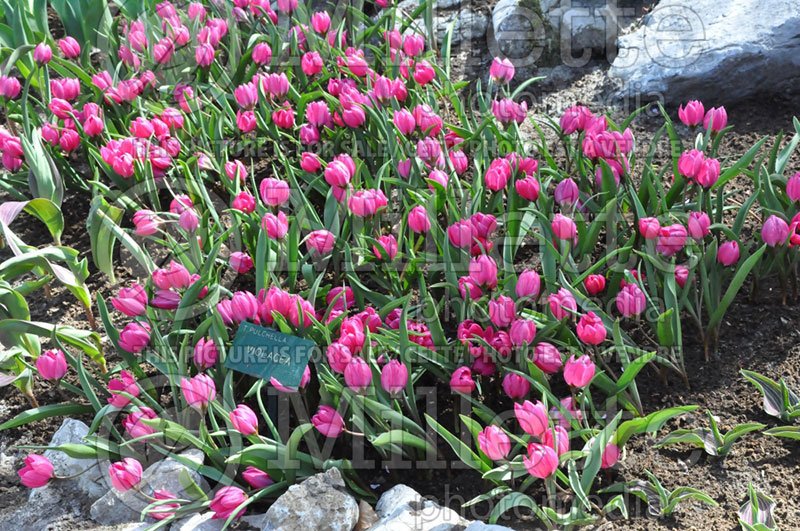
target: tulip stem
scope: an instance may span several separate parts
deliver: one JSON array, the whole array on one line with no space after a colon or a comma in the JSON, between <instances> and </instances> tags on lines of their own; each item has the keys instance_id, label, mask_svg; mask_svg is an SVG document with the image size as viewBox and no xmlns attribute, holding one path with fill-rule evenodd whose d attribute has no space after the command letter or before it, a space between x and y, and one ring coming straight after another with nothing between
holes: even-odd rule
<instances>
[{"instance_id":1,"label":"tulip stem","mask_svg":"<svg viewBox=\"0 0 800 531\"><path fill-rule=\"evenodd\" d=\"M356 436L365 437L365 435L364 433L356 432L351 431L345 428L343 430L344 432L353 436Z\"/></svg>"},{"instance_id":2,"label":"tulip stem","mask_svg":"<svg viewBox=\"0 0 800 531\"><path fill-rule=\"evenodd\" d=\"M27 392L26 395L33 408L38 408L39 404L36 398L32 392Z\"/></svg>"},{"instance_id":3,"label":"tulip stem","mask_svg":"<svg viewBox=\"0 0 800 531\"><path fill-rule=\"evenodd\" d=\"M544 481L547 495L547 503L548 507L555 509L556 505L555 501L555 491L554 486L557 485L552 476L545 479Z\"/></svg>"},{"instance_id":4,"label":"tulip stem","mask_svg":"<svg viewBox=\"0 0 800 531\"><path fill-rule=\"evenodd\" d=\"M66 480L73 479L87 472L96 466L98 466L97 463L91 465L87 468L77 473L67 476L59 476L55 475L54 474L53 479L62 480Z\"/></svg>"},{"instance_id":5,"label":"tulip stem","mask_svg":"<svg viewBox=\"0 0 800 531\"><path fill-rule=\"evenodd\" d=\"M151 502L158 502L159 500L147 494L142 490L142 486L140 481L140 483L133 487L133 489L143 496L143 497Z\"/></svg>"}]
</instances>

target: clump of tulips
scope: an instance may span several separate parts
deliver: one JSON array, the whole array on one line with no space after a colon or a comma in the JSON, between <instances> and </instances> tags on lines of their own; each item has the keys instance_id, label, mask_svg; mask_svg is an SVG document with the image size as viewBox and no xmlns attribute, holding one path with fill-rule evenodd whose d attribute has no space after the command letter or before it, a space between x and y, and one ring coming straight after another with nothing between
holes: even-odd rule
<instances>
[{"instance_id":1,"label":"clump of tulips","mask_svg":"<svg viewBox=\"0 0 800 531\"><path fill-rule=\"evenodd\" d=\"M750 272L771 247L774 268L794 267L800 176L787 179L781 208L769 207L758 249L739 239L751 205L732 205L724 186L740 173L758 179L748 168L763 142L735 162L717 156L727 128L727 111L692 101L678 109L679 125L664 111L665 126L650 142L668 133L673 151L669 167L656 168L651 150L626 127L581 105L569 108L556 120L534 116L512 88L516 70L508 59L495 58L476 111L465 106L421 28L381 2L366 30L296 2L237 2L192 2L186 9L162 1L154 12L120 19L121 32L101 67L89 63L72 37L27 49L35 65L26 78L0 77L0 93L23 122L1 132L0 149L10 183L31 171L35 194L56 201L60 192L54 173L93 196L88 225L96 267L113 277L115 247L122 246L137 264L138 274L112 297L95 299L105 332L121 359L107 374L83 363L81 340L61 341L25 368L83 398L96 417L86 451L109 461L108 480L117 491L134 490L149 502L148 516L166 523L205 508L229 521L321 468L337 464L352 490L366 497L353 447L383 460L436 458L443 443L494 486L491 496L503 499L490 520L516 505L526 505L547 525L597 521L623 503L615 497L604 508L580 501L604 481L597 473L616 465L631 435L656 430L690 406L644 415L637 379L648 364L683 374L682 316L696 324L708 352L715 352L721 319ZM300 385L245 374L227 367L234 339L244 322L312 340L319 351L299 367ZM206 457L201 472L215 490L191 500L142 482L143 469L157 456L170 455L176 440L197 447ZM36 455L20 473L26 485L39 488L52 478L52 467ZM290 433L278 429L271 399L292 406ZM551 128L560 141L549 146L544 133L525 143L522 128L529 123ZM578 492L567 515L550 505L558 489ZM428 388L448 390L448 403L423 412ZM456 423L472 436L460 439L437 414L446 409L457 409ZM93 179L75 173L76 160L88 163ZM618 407L636 418L623 423ZM73 371L81 386L65 383Z\"/></svg>"}]
</instances>

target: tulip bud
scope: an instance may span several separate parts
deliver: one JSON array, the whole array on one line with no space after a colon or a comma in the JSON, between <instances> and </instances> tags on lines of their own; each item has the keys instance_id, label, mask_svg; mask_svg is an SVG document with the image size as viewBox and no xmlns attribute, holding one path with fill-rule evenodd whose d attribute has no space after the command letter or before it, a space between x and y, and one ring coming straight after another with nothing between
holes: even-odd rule
<instances>
[{"instance_id":1,"label":"tulip bud","mask_svg":"<svg viewBox=\"0 0 800 531\"><path fill-rule=\"evenodd\" d=\"M138 485L141 480L142 474L142 465L135 458L127 457L120 461L111 464L108 469L112 485L117 491L122 492L127 491Z\"/></svg>"},{"instance_id":2,"label":"tulip bud","mask_svg":"<svg viewBox=\"0 0 800 531\"><path fill-rule=\"evenodd\" d=\"M786 189L786 193L788 198L793 202L797 202L800 198L800 171L787 180Z\"/></svg>"},{"instance_id":3,"label":"tulip bud","mask_svg":"<svg viewBox=\"0 0 800 531\"><path fill-rule=\"evenodd\" d=\"M232 253L229 260L230 267L235 270L237 273L244 274L251 270L253 266L253 261L251 257L246 253L237 251Z\"/></svg>"},{"instance_id":4,"label":"tulip bud","mask_svg":"<svg viewBox=\"0 0 800 531\"><path fill-rule=\"evenodd\" d=\"M154 234L158 232L161 222L155 213L149 210L140 210L133 214L132 220L136 228L135 231L137 235L145 236Z\"/></svg>"},{"instance_id":5,"label":"tulip bud","mask_svg":"<svg viewBox=\"0 0 800 531\"><path fill-rule=\"evenodd\" d=\"M568 385L579 388L583 387L589 383L594 376L596 368L589 355L583 355L577 358L573 354L567 361L564 367L564 378Z\"/></svg>"},{"instance_id":6,"label":"tulip bud","mask_svg":"<svg viewBox=\"0 0 800 531\"><path fill-rule=\"evenodd\" d=\"M764 223L761 234L763 242L772 247L785 243L789 236L789 228L786 222L782 219L775 215L771 215Z\"/></svg>"},{"instance_id":7,"label":"tulip bud","mask_svg":"<svg viewBox=\"0 0 800 531\"><path fill-rule=\"evenodd\" d=\"M548 413L544 405L540 400L535 403L526 400L521 404L515 402L514 407L515 415L522 429L527 433L536 437L541 437L544 432L548 429L549 423Z\"/></svg>"},{"instance_id":8,"label":"tulip bud","mask_svg":"<svg viewBox=\"0 0 800 531\"><path fill-rule=\"evenodd\" d=\"M234 410L230 412L229 417L232 425L237 431L246 436L252 435L258 433L258 419L255 413L251 408L244 404L239 404Z\"/></svg>"},{"instance_id":9,"label":"tulip bud","mask_svg":"<svg viewBox=\"0 0 800 531\"><path fill-rule=\"evenodd\" d=\"M509 335L512 343L516 346L528 345L532 343L536 333L536 329L534 321L527 319L515 319L511 325Z\"/></svg>"},{"instance_id":10,"label":"tulip bud","mask_svg":"<svg viewBox=\"0 0 800 531\"><path fill-rule=\"evenodd\" d=\"M433 192L437 191L433 185L433 183L440 184L442 188L447 189L449 181L449 176L444 172L440 170L436 169L431 171L427 178L429 182L429 189Z\"/></svg>"},{"instance_id":11,"label":"tulip bud","mask_svg":"<svg viewBox=\"0 0 800 531\"><path fill-rule=\"evenodd\" d=\"M535 176L529 176L522 179L518 179L515 183L515 189L520 196L530 201L535 201L538 199L540 190L540 185Z\"/></svg>"},{"instance_id":12,"label":"tulip bud","mask_svg":"<svg viewBox=\"0 0 800 531\"><path fill-rule=\"evenodd\" d=\"M119 346L126 351L134 353L139 353L146 347L150 340L150 325L146 322L143 321L139 322L133 322L126 325L119 335Z\"/></svg>"},{"instance_id":13,"label":"tulip bud","mask_svg":"<svg viewBox=\"0 0 800 531\"><path fill-rule=\"evenodd\" d=\"M429 232L431 225L427 211L423 206L415 206L409 213L408 220L409 226L414 232L421 233Z\"/></svg>"},{"instance_id":14,"label":"tulip bud","mask_svg":"<svg viewBox=\"0 0 800 531\"><path fill-rule=\"evenodd\" d=\"M490 289L494 289L497 284L497 263L490 257L483 254L470 260L469 269L469 277L476 285Z\"/></svg>"},{"instance_id":15,"label":"tulip bud","mask_svg":"<svg viewBox=\"0 0 800 531\"><path fill-rule=\"evenodd\" d=\"M547 342L542 342L537 344L534 351L533 363L545 373L554 373L559 371L562 366L562 361L561 354L555 346Z\"/></svg>"},{"instance_id":16,"label":"tulip bud","mask_svg":"<svg viewBox=\"0 0 800 531\"><path fill-rule=\"evenodd\" d=\"M216 362L218 358L218 351L213 339L200 338L194 348L193 355L194 364L201 370L212 367Z\"/></svg>"},{"instance_id":17,"label":"tulip bud","mask_svg":"<svg viewBox=\"0 0 800 531\"><path fill-rule=\"evenodd\" d=\"M133 438L137 438L149 435L156 432L155 428L149 426L142 422L142 419L154 419L158 418L156 413L150 408L144 406L143 405L129 415L123 420L123 426L129 435Z\"/></svg>"},{"instance_id":18,"label":"tulip bud","mask_svg":"<svg viewBox=\"0 0 800 531\"><path fill-rule=\"evenodd\" d=\"M583 414L573 397L571 396L561 400L561 407L566 410L569 416L565 418L557 406L555 406L550 409L550 416L559 422L557 423L566 429L570 428L570 420L574 419L579 422L582 420Z\"/></svg>"},{"instance_id":19,"label":"tulip bud","mask_svg":"<svg viewBox=\"0 0 800 531\"><path fill-rule=\"evenodd\" d=\"M528 446L527 456L523 456L523 463L525 467L531 475L542 479L550 477L558 467L559 459L557 453L549 446L531 442Z\"/></svg>"},{"instance_id":20,"label":"tulip bud","mask_svg":"<svg viewBox=\"0 0 800 531\"><path fill-rule=\"evenodd\" d=\"M687 232L686 228L679 224L674 224L660 228L658 239L656 246L657 250L665 256L669 257L682 250L686 242L687 236Z\"/></svg>"},{"instance_id":21,"label":"tulip bud","mask_svg":"<svg viewBox=\"0 0 800 531\"><path fill-rule=\"evenodd\" d=\"M266 213L262 219L261 225L266 234L270 239L277 240L282 240L288 232L288 221L285 212L281 211L276 215L270 212Z\"/></svg>"},{"instance_id":22,"label":"tulip bud","mask_svg":"<svg viewBox=\"0 0 800 531\"><path fill-rule=\"evenodd\" d=\"M260 489L268 486L274 484L274 480L265 472L253 466L248 466L242 474L243 479L252 487L256 489Z\"/></svg>"},{"instance_id":23,"label":"tulip bud","mask_svg":"<svg viewBox=\"0 0 800 531\"><path fill-rule=\"evenodd\" d=\"M675 274L674 272L676 283L682 288L684 287L688 279L689 271L687 267L679 265L675 267Z\"/></svg>"},{"instance_id":24,"label":"tulip bud","mask_svg":"<svg viewBox=\"0 0 800 531\"><path fill-rule=\"evenodd\" d=\"M738 243L735 241L730 241L720 245L717 256L718 261L725 266L730 266L734 264L739 260L740 254Z\"/></svg>"},{"instance_id":25,"label":"tulip bud","mask_svg":"<svg viewBox=\"0 0 800 531\"><path fill-rule=\"evenodd\" d=\"M557 320L561 320L577 311L577 305L575 300L570 291L566 290L565 288L561 288L558 292L550 295L548 299L550 308L552 313Z\"/></svg>"},{"instance_id":26,"label":"tulip bud","mask_svg":"<svg viewBox=\"0 0 800 531\"><path fill-rule=\"evenodd\" d=\"M692 149L692 150L684 153L679 157L678 166L680 174L690 179L694 179L701 172L705 158L703 153L696 149Z\"/></svg>"},{"instance_id":27,"label":"tulip bud","mask_svg":"<svg viewBox=\"0 0 800 531\"><path fill-rule=\"evenodd\" d=\"M50 62L52 58L52 50L50 46L43 42L38 44L34 50L34 55L33 53L34 60L40 67Z\"/></svg>"},{"instance_id":28,"label":"tulip bud","mask_svg":"<svg viewBox=\"0 0 800 531\"><path fill-rule=\"evenodd\" d=\"M520 375L513 373L508 373L504 378L502 384L503 389L507 396L514 400L525 397L530 389L530 384L526 378Z\"/></svg>"},{"instance_id":29,"label":"tulip bud","mask_svg":"<svg viewBox=\"0 0 800 531\"><path fill-rule=\"evenodd\" d=\"M103 120L99 116L93 115L89 115L85 120L83 125L84 131L88 136L93 137L98 135L103 132L104 127Z\"/></svg>"},{"instance_id":30,"label":"tulip bud","mask_svg":"<svg viewBox=\"0 0 800 531\"><path fill-rule=\"evenodd\" d=\"M81 52L81 48L78 42L72 36L68 36L58 41L58 45L63 55L67 58L74 58L79 56Z\"/></svg>"},{"instance_id":31,"label":"tulip bud","mask_svg":"<svg viewBox=\"0 0 800 531\"><path fill-rule=\"evenodd\" d=\"M495 82L502 85L508 83L513 79L515 72L515 67L508 58L500 59L499 57L495 57L490 67L489 73Z\"/></svg>"},{"instance_id":32,"label":"tulip bud","mask_svg":"<svg viewBox=\"0 0 800 531\"><path fill-rule=\"evenodd\" d=\"M681 105L678 111L679 119L685 124L691 127L694 127L702 123L704 118L705 112L703 104L699 101L693 100L687 103L685 108Z\"/></svg>"},{"instance_id":33,"label":"tulip bud","mask_svg":"<svg viewBox=\"0 0 800 531\"><path fill-rule=\"evenodd\" d=\"M609 443L606 447L602 455L601 462L601 468L604 469L612 467L619 459L621 453L620 449L617 445L613 443Z\"/></svg>"},{"instance_id":34,"label":"tulip bud","mask_svg":"<svg viewBox=\"0 0 800 531\"><path fill-rule=\"evenodd\" d=\"M593 274L586 277L583 282L585 288L588 294L592 296L596 296L604 290L606 281L604 276L600 275Z\"/></svg>"},{"instance_id":35,"label":"tulip bud","mask_svg":"<svg viewBox=\"0 0 800 531\"><path fill-rule=\"evenodd\" d=\"M30 454L24 460L25 466L17 472L23 485L29 488L37 488L44 487L54 475L53 465L46 457L34 454Z\"/></svg>"},{"instance_id":36,"label":"tulip bud","mask_svg":"<svg viewBox=\"0 0 800 531\"><path fill-rule=\"evenodd\" d=\"M148 512L148 515L156 520L163 520L171 517L175 514L174 510L179 509L181 504L177 503L162 503L155 508ZM172 492L165 489L158 489L153 492L153 497L157 500L170 500L179 498Z\"/></svg>"},{"instance_id":37,"label":"tulip bud","mask_svg":"<svg viewBox=\"0 0 800 531\"><path fill-rule=\"evenodd\" d=\"M409 136L412 134L416 127L416 123L413 115L407 109L401 109L394 112L393 119L394 124L402 135Z\"/></svg>"},{"instance_id":38,"label":"tulip bud","mask_svg":"<svg viewBox=\"0 0 800 531\"><path fill-rule=\"evenodd\" d=\"M317 413L310 419L312 423L318 431L327 437L334 438L338 437L344 430L344 421L339 413L333 408L329 406L320 405Z\"/></svg>"},{"instance_id":39,"label":"tulip bud","mask_svg":"<svg viewBox=\"0 0 800 531\"><path fill-rule=\"evenodd\" d=\"M597 315L592 312L588 312L582 316L577 325L577 335L581 341L588 344L597 345L603 342L608 334L602 321Z\"/></svg>"},{"instance_id":40,"label":"tulip bud","mask_svg":"<svg viewBox=\"0 0 800 531\"><path fill-rule=\"evenodd\" d=\"M240 488L232 486L224 486L219 489L209 505L209 509L214 513L212 519L228 519L232 514L234 519L239 518L245 511L245 507L237 512L236 510L246 501L248 497Z\"/></svg>"},{"instance_id":41,"label":"tulip bud","mask_svg":"<svg viewBox=\"0 0 800 531\"><path fill-rule=\"evenodd\" d=\"M109 382L108 389L112 397L108 399L109 404L118 408L122 408L130 403L130 399L120 393L124 392L136 398L139 394L139 389L136 381L131 374L124 370L121 370L119 379L113 379Z\"/></svg>"},{"instance_id":42,"label":"tulip bud","mask_svg":"<svg viewBox=\"0 0 800 531\"><path fill-rule=\"evenodd\" d=\"M696 182L705 188L709 188L715 184L719 178L720 174L720 164L718 159L705 159L697 173L696 178Z\"/></svg>"},{"instance_id":43,"label":"tulip bud","mask_svg":"<svg viewBox=\"0 0 800 531\"><path fill-rule=\"evenodd\" d=\"M725 108L721 106L718 108L712 108L707 111L703 122L704 128L708 130L710 126L712 132L717 133L719 132L727 126L728 118Z\"/></svg>"},{"instance_id":44,"label":"tulip bud","mask_svg":"<svg viewBox=\"0 0 800 531\"><path fill-rule=\"evenodd\" d=\"M475 382L473 381L470 368L462 366L456 369L451 376L450 385L452 391L470 394L475 388Z\"/></svg>"},{"instance_id":45,"label":"tulip bud","mask_svg":"<svg viewBox=\"0 0 800 531\"><path fill-rule=\"evenodd\" d=\"M557 453L559 457L569 451L569 436L564 427L558 425L546 430L542 436L542 444L554 449Z\"/></svg>"},{"instance_id":46,"label":"tulip bud","mask_svg":"<svg viewBox=\"0 0 800 531\"><path fill-rule=\"evenodd\" d=\"M628 283L621 289L616 298L616 305L621 314L627 317L638 315L644 311L646 304L646 299L644 294L636 284Z\"/></svg>"},{"instance_id":47,"label":"tulip bud","mask_svg":"<svg viewBox=\"0 0 800 531\"><path fill-rule=\"evenodd\" d=\"M658 238L661 227L659 221L655 218L649 217L639 219L639 230L641 234L644 238L649 240Z\"/></svg>"},{"instance_id":48,"label":"tulip bud","mask_svg":"<svg viewBox=\"0 0 800 531\"><path fill-rule=\"evenodd\" d=\"M265 65L269 63L272 57L272 51L268 43L262 42L255 45L252 52L251 57L254 62L259 65Z\"/></svg>"},{"instance_id":49,"label":"tulip bud","mask_svg":"<svg viewBox=\"0 0 800 531\"><path fill-rule=\"evenodd\" d=\"M373 245L373 250L375 255L379 260L383 260L384 258L389 261L394 260L398 252L397 247L398 246L396 238L392 235L383 235L377 239L377 245ZM383 253L385 250L386 256L384 257Z\"/></svg>"},{"instance_id":50,"label":"tulip bud","mask_svg":"<svg viewBox=\"0 0 800 531\"><path fill-rule=\"evenodd\" d=\"M573 240L575 237L577 232L577 228L573 220L562 214L556 213L551 224L552 230L555 237L562 240Z\"/></svg>"},{"instance_id":51,"label":"tulip bud","mask_svg":"<svg viewBox=\"0 0 800 531\"><path fill-rule=\"evenodd\" d=\"M335 244L335 238L333 234L326 230L322 229L310 233L306 242L307 247L311 250L313 250L321 254L326 254L332 251Z\"/></svg>"},{"instance_id":52,"label":"tulip bud","mask_svg":"<svg viewBox=\"0 0 800 531\"><path fill-rule=\"evenodd\" d=\"M557 203L564 205L574 205L579 199L579 192L578 187L574 180L570 178L567 178L558 183L555 189L554 196Z\"/></svg>"},{"instance_id":53,"label":"tulip bud","mask_svg":"<svg viewBox=\"0 0 800 531\"><path fill-rule=\"evenodd\" d=\"M344 378L347 385L359 394L365 392L372 382L372 372L368 364L361 357L353 357L344 370Z\"/></svg>"},{"instance_id":54,"label":"tulip bud","mask_svg":"<svg viewBox=\"0 0 800 531\"><path fill-rule=\"evenodd\" d=\"M590 110L584 106L574 106L566 109L560 120L560 126L564 135L570 135L576 131L582 131L586 129L594 117Z\"/></svg>"},{"instance_id":55,"label":"tulip bud","mask_svg":"<svg viewBox=\"0 0 800 531\"><path fill-rule=\"evenodd\" d=\"M534 299L538 297L540 291L541 281L537 272L533 270L526 270L520 274L515 288L515 292L518 297L530 297Z\"/></svg>"},{"instance_id":56,"label":"tulip bud","mask_svg":"<svg viewBox=\"0 0 800 531\"><path fill-rule=\"evenodd\" d=\"M505 459L510 451L511 447L511 443L507 434L498 426L494 425L488 426L478 434L478 441L481 451L490 459L494 461Z\"/></svg>"},{"instance_id":57,"label":"tulip bud","mask_svg":"<svg viewBox=\"0 0 800 531\"><path fill-rule=\"evenodd\" d=\"M216 389L215 384L212 378L204 373L200 373L190 379L184 378L181 379L181 387L185 400L189 406L204 413L209 403L215 399L216 395Z\"/></svg>"},{"instance_id":58,"label":"tulip bud","mask_svg":"<svg viewBox=\"0 0 800 531\"><path fill-rule=\"evenodd\" d=\"M47 350L38 357L35 364L38 371L43 378L53 381L58 381L62 379L66 373L68 369L64 353L60 349L56 350Z\"/></svg>"},{"instance_id":59,"label":"tulip bud","mask_svg":"<svg viewBox=\"0 0 800 531\"><path fill-rule=\"evenodd\" d=\"M397 360L390 360L383 368L381 374L381 386L389 393L394 396L402 392L406 385L408 380L408 370L405 364Z\"/></svg>"},{"instance_id":60,"label":"tulip bud","mask_svg":"<svg viewBox=\"0 0 800 531\"><path fill-rule=\"evenodd\" d=\"M197 229L199 225L199 218L197 214L194 209L190 208L185 210L180 214L179 221L179 226L184 230L191 233Z\"/></svg>"},{"instance_id":61,"label":"tulip bud","mask_svg":"<svg viewBox=\"0 0 800 531\"><path fill-rule=\"evenodd\" d=\"M513 322L516 317L516 310L514 301L509 297L504 295L500 295L493 299L489 303L489 312L492 323L499 328L503 328L507 327Z\"/></svg>"},{"instance_id":62,"label":"tulip bud","mask_svg":"<svg viewBox=\"0 0 800 531\"><path fill-rule=\"evenodd\" d=\"M503 159L496 159L492 161L484 177L486 187L490 190L495 191L499 191L505 188L512 172L510 163L506 159L502 158Z\"/></svg>"},{"instance_id":63,"label":"tulip bud","mask_svg":"<svg viewBox=\"0 0 800 531\"><path fill-rule=\"evenodd\" d=\"M331 26L331 22L330 15L325 11L320 11L314 13L311 17L311 24L314 31L320 34L324 34L327 33Z\"/></svg>"}]
</instances>

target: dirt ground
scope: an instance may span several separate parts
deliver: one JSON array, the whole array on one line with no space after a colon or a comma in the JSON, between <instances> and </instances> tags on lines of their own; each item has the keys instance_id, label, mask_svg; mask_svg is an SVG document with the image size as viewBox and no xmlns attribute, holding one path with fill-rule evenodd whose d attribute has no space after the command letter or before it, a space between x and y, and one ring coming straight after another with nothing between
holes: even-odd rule
<instances>
[{"instance_id":1,"label":"dirt ground","mask_svg":"<svg viewBox=\"0 0 800 531\"><path fill-rule=\"evenodd\" d=\"M641 373L639 387L647 412L676 405L699 404L699 411L670 423L659 435L678 427L692 428L706 425L704 410L708 409L718 416L723 431L743 422L758 422L773 427L781 423L762 411L760 393L740 376L740 369L754 370L775 379L784 378L790 387L800 392L800 318L796 301L783 305L774 281L766 280L753 302L743 295L730 307L720 334L719 360L704 362L701 346L692 336L691 328L686 327L686 362L691 388L687 388L676 376L665 385L654 371ZM686 485L702 490L720 505L713 508L693 501L682 503L671 517L658 520L648 517L645 505L630 497L631 520L604 524L603 528L646 530L675 529L736 529L736 512L746 498L748 483L769 495L777 502L775 516L781 529L800 528L800 502L797 482L800 466L799 442L752 433L738 440L728 458L716 459L682 445L659 450L652 448L658 438L636 436L628 443L625 456L609 477L603 477L603 483L646 478L642 470L653 472L669 490ZM765 135L773 139L779 130L792 131L791 100L748 101L728 107L729 123L736 127L723 144L723 156L740 155ZM61 422L52 418L0 433L0 520L27 500L28 490L20 485L16 473L24 454L12 446L27 444L46 444ZM391 487L392 482L405 482L423 493L459 509L461 500L468 500L483 491L485 486L477 475L465 472L440 473L430 478L412 471L390 476L377 471L374 481ZM50 298L30 297L33 319L89 328L85 314L66 290L55 288ZM89 204L84 196L69 197L64 210L66 226L62 244L78 249L85 256L90 256L89 238L84 226ZM15 387L0 388L0 423L25 410L29 405ZM111 285L95 269L90 260L90 290L108 297L131 278L128 272L120 268L117 285ZM38 245L49 244L45 231L27 219L20 219L12 227L27 243ZM84 517L89 512L65 506L69 516L60 529L88 529L96 527ZM643 114L631 124L637 138L647 137L662 121ZM589 103L593 81L578 79L569 90L576 103ZM502 523L516 529L537 529L536 525L523 516ZM57 402L59 398L54 392L37 395L41 404ZM735 181L742 194L747 192L746 178ZM663 161L669 155L665 148L658 156ZM7 258L8 250L0 250L0 258ZM109 352L109 363L113 364L114 356ZM797 156L792 164L797 171Z\"/></svg>"}]
</instances>

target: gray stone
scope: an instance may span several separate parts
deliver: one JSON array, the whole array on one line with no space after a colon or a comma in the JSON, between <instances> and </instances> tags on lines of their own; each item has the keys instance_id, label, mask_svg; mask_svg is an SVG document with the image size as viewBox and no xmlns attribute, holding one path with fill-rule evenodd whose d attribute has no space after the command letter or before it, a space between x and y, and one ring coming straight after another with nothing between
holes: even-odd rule
<instances>
[{"instance_id":1,"label":"gray stone","mask_svg":"<svg viewBox=\"0 0 800 531\"><path fill-rule=\"evenodd\" d=\"M605 0L500 0L495 6L492 13L493 38L490 44L490 50L494 56L504 56L512 60L517 67L531 67L535 64L554 64L553 59L559 51L562 58L574 57L575 62L582 64L591 59L593 51L606 51L610 53L619 34L623 21L628 21L633 10L619 9Z\"/></svg>"},{"instance_id":2,"label":"gray stone","mask_svg":"<svg viewBox=\"0 0 800 531\"><path fill-rule=\"evenodd\" d=\"M432 501L423 499L416 491L404 485L397 485L382 495L376 507L376 511L381 520L369 531L449 531L455 528L462 529L467 526L470 522L464 519L456 512L446 507L442 507Z\"/></svg>"},{"instance_id":3,"label":"gray stone","mask_svg":"<svg viewBox=\"0 0 800 531\"><path fill-rule=\"evenodd\" d=\"M485 524L481 522L476 521L471 524L464 529L464 531L513 531L512 529L504 526Z\"/></svg>"},{"instance_id":4,"label":"gray stone","mask_svg":"<svg viewBox=\"0 0 800 531\"><path fill-rule=\"evenodd\" d=\"M596 50L605 50L608 42L612 43L618 35L618 20L613 9L610 9L608 0L584 0L578 1L540 0L542 13L550 27L552 38L559 42L558 48L567 46L574 52L581 54L585 49Z\"/></svg>"},{"instance_id":5,"label":"gray stone","mask_svg":"<svg viewBox=\"0 0 800 531\"><path fill-rule=\"evenodd\" d=\"M124 524L115 528L114 531L146 531L152 524L145 522L137 522L135 523Z\"/></svg>"},{"instance_id":6,"label":"gray stone","mask_svg":"<svg viewBox=\"0 0 800 531\"><path fill-rule=\"evenodd\" d=\"M413 489L403 484L399 484L384 493L379 500L375 509L378 516L382 518L394 512L399 508L407 505L413 502L418 502L422 500L422 496Z\"/></svg>"},{"instance_id":7,"label":"gray stone","mask_svg":"<svg viewBox=\"0 0 800 531\"><path fill-rule=\"evenodd\" d=\"M446 10L453 9L462 6L462 0L439 0L435 3L435 7L439 9ZM466 1L463 3L467 3Z\"/></svg>"},{"instance_id":8,"label":"gray stone","mask_svg":"<svg viewBox=\"0 0 800 531\"><path fill-rule=\"evenodd\" d=\"M462 6L462 0L437 0L433 6L434 12L438 10L450 10ZM396 6L409 14L415 10L421 3L417 0L404 0L396 5ZM463 3L468 6L468 0L464 0Z\"/></svg>"},{"instance_id":9,"label":"gray stone","mask_svg":"<svg viewBox=\"0 0 800 531\"><path fill-rule=\"evenodd\" d=\"M493 41L489 43L490 52L495 56L507 57L517 66L533 66L547 45L546 24L540 15L531 7L531 3L525 0L500 0L494 7L492 13Z\"/></svg>"},{"instance_id":10,"label":"gray stone","mask_svg":"<svg viewBox=\"0 0 800 531\"><path fill-rule=\"evenodd\" d=\"M800 3L795 0L741 0L734 2L720 2L716 0L667 0L659 3L637 30L619 39L619 54L612 64L609 75L621 81L626 92L646 95L654 99L659 96L670 102L681 102L693 98L712 98L711 104L718 104L721 97L729 101L742 99L754 94L773 93L789 89L797 90L796 78L800 62Z\"/></svg>"},{"instance_id":11,"label":"gray stone","mask_svg":"<svg viewBox=\"0 0 800 531\"><path fill-rule=\"evenodd\" d=\"M455 46L464 41L478 40L484 38L486 35L489 23L489 17L479 12L466 9L455 14L450 14L434 17L433 24L436 33L437 41L440 45L444 40L447 31L452 21L455 20L453 31L451 44Z\"/></svg>"},{"instance_id":12,"label":"gray stone","mask_svg":"<svg viewBox=\"0 0 800 531\"><path fill-rule=\"evenodd\" d=\"M87 496L92 501L98 499L106 493L108 488L103 478L103 466L105 462L92 459L75 459L62 452L54 450L46 450L43 454L53 465L55 475L63 477L77 476L71 479L52 482L42 488L30 490L29 501L38 502L60 496L59 492L55 489L56 485L63 491L68 493L76 491ZM48 446L59 446L65 444L85 444L84 437L89 433L89 428L84 422L66 417L52 438Z\"/></svg>"},{"instance_id":13,"label":"gray stone","mask_svg":"<svg viewBox=\"0 0 800 531\"><path fill-rule=\"evenodd\" d=\"M326 472L317 474L308 478L298 485L293 485L273 503L266 514L263 531L304 531L308 530L323 531L351 531L358 521L359 513L358 503L347 491L339 469L333 468Z\"/></svg>"},{"instance_id":14,"label":"gray stone","mask_svg":"<svg viewBox=\"0 0 800 531\"><path fill-rule=\"evenodd\" d=\"M109 485L107 493L95 502L90 509L90 513L93 519L104 525L114 525L138 520L141 512L150 502L135 489L123 492L118 492ZM180 498L191 499L181 482L182 471L187 471L192 479L203 491L207 492L209 487L206 481L200 474L173 458L168 458L157 462L147 468L143 473L141 483L141 490L151 496L155 490L163 489L171 491ZM184 452L180 455L198 464L202 464L204 458L202 451L195 449Z\"/></svg>"},{"instance_id":15,"label":"gray stone","mask_svg":"<svg viewBox=\"0 0 800 531\"><path fill-rule=\"evenodd\" d=\"M240 518L239 521L245 523L251 527L255 529L260 530L264 527L266 520L266 514L262 513L257 515L245 515Z\"/></svg>"},{"instance_id":16,"label":"gray stone","mask_svg":"<svg viewBox=\"0 0 800 531\"><path fill-rule=\"evenodd\" d=\"M15 477L18 468L22 468L17 464L21 460L5 453L0 453L0 476Z\"/></svg>"},{"instance_id":17,"label":"gray stone","mask_svg":"<svg viewBox=\"0 0 800 531\"><path fill-rule=\"evenodd\" d=\"M170 531L220 531L224 526L226 519L213 519L214 514L210 511L205 513L197 513L176 522L170 527Z\"/></svg>"}]
</instances>

